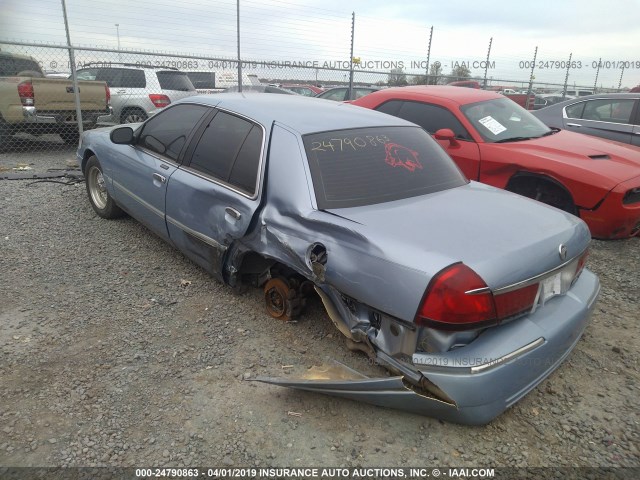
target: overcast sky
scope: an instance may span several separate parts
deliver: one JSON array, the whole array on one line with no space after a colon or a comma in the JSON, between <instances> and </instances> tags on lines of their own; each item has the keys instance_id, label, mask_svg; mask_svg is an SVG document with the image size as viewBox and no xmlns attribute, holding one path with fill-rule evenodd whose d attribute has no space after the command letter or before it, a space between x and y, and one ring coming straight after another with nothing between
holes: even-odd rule
<instances>
[{"instance_id":1,"label":"overcast sky","mask_svg":"<svg viewBox=\"0 0 640 480\"><path fill-rule=\"evenodd\" d=\"M549 61L567 61L570 53L578 68L570 71L569 82L593 86L596 73L594 65L600 58L605 62L599 72L598 85L617 87L625 63L622 85L630 87L640 84L640 0L596 1L539 0L533 3L478 0L420 1L358 0L352 1L240 0L241 18L241 48L243 58L255 60L338 62L349 61L352 11L356 14L354 56L384 72L388 62L401 62L406 72L419 73L426 62L430 27L434 27L430 61L441 61L447 74L456 63L469 62L472 74L482 76L485 70L476 63L486 58L489 39L493 37L488 77L527 80L530 74L527 62L533 60L534 48L538 47L535 80L563 83L566 71L561 64L545 63ZM205 55L211 57L236 57L236 0L186 0L178 3L171 0L66 0L72 44L116 48L119 32L121 48L131 50L151 50L176 53L178 58L188 55ZM65 43L64 26L60 0L0 0L0 40ZM52 59L59 51L30 49L30 54L45 60ZM79 55L86 60L105 58L90 52ZM130 55L126 61L136 61L143 57ZM283 72L273 71L274 77Z\"/></svg>"}]
</instances>

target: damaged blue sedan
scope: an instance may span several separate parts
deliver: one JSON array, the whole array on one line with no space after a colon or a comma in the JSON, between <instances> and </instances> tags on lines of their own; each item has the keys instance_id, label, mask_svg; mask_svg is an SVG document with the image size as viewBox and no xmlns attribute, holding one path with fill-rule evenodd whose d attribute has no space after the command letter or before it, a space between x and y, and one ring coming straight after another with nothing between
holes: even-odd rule
<instances>
[{"instance_id":1,"label":"damaged blue sedan","mask_svg":"<svg viewBox=\"0 0 640 480\"><path fill-rule=\"evenodd\" d=\"M524 396L560 365L573 349L587 325L600 289L598 278L584 267L591 234L583 221L569 214L518 195L467 180L439 145L420 127L395 117L349 105L293 96L226 94L189 98L175 103L142 124L85 132L77 156L84 175L89 200L96 213L105 219L130 214L220 280L233 287L252 285L263 288L267 313L285 321L301 314L307 295L319 294L330 318L352 349L360 350L392 372L390 376L372 379L343 366L312 368L303 378L258 378L263 382L345 397L465 424L485 424Z\"/></svg>"}]
</instances>

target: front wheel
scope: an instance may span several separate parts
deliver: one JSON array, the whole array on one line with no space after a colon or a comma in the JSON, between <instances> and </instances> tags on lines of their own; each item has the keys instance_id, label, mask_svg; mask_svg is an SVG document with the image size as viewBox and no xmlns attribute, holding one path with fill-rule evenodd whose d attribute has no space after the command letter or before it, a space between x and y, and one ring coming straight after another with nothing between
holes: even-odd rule
<instances>
[{"instance_id":1,"label":"front wheel","mask_svg":"<svg viewBox=\"0 0 640 480\"><path fill-rule=\"evenodd\" d=\"M106 183L101 166L96 156L91 156L87 162L85 170L86 186L89 200L95 212L101 217L107 219L117 218L125 214L115 203L111 197L106 187Z\"/></svg>"}]
</instances>

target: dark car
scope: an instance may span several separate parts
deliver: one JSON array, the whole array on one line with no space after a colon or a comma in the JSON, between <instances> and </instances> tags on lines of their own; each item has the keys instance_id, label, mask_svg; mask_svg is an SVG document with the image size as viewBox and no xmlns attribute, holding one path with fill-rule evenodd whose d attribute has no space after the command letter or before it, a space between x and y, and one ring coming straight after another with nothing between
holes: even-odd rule
<instances>
[{"instance_id":1,"label":"dark car","mask_svg":"<svg viewBox=\"0 0 640 480\"><path fill-rule=\"evenodd\" d=\"M640 93L630 93L624 94L614 93L585 96L562 102L535 112L534 115L548 126L600 137L624 143L640 146Z\"/></svg>"},{"instance_id":2,"label":"dark car","mask_svg":"<svg viewBox=\"0 0 640 480\"><path fill-rule=\"evenodd\" d=\"M371 87L367 87L353 86L353 93L350 99L349 95L349 87L337 87L329 89L315 96L319 98L336 101L343 101L354 100L360 98L378 90L377 88Z\"/></svg>"}]
</instances>

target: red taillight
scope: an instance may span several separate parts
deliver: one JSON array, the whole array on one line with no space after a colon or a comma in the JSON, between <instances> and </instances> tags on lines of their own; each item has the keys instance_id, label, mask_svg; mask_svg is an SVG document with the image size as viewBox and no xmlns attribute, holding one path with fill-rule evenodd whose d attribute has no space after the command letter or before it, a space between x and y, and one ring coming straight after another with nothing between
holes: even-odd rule
<instances>
[{"instance_id":1,"label":"red taillight","mask_svg":"<svg viewBox=\"0 0 640 480\"><path fill-rule=\"evenodd\" d=\"M109 86L105 84L106 98L106 102L107 108L110 104L110 98L111 98Z\"/></svg>"},{"instance_id":2,"label":"red taillight","mask_svg":"<svg viewBox=\"0 0 640 480\"><path fill-rule=\"evenodd\" d=\"M588 260L589 253L588 248L582 255L579 260L577 265L576 270L573 281L575 282L580 275L586 264L587 258Z\"/></svg>"},{"instance_id":3,"label":"red taillight","mask_svg":"<svg viewBox=\"0 0 640 480\"><path fill-rule=\"evenodd\" d=\"M419 325L426 325L443 328L456 328L496 322L497 318L493 295L484 281L472 270L466 265L459 263L447 268L439 273L432 281L427 289L422 305L417 313L415 322Z\"/></svg>"},{"instance_id":4,"label":"red taillight","mask_svg":"<svg viewBox=\"0 0 640 480\"><path fill-rule=\"evenodd\" d=\"M500 320L520 314L531 310L535 301L539 286L538 282L534 284L505 293L494 296L498 320Z\"/></svg>"},{"instance_id":5,"label":"red taillight","mask_svg":"<svg viewBox=\"0 0 640 480\"><path fill-rule=\"evenodd\" d=\"M152 102L156 107L161 108L165 107L171 103L171 101L168 96L161 94L149 94L149 97Z\"/></svg>"},{"instance_id":6,"label":"red taillight","mask_svg":"<svg viewBox=\"0 0 640 480\"><path fill-rule=\"evenodd\" d=\"M17 85L18 92L21 102L23 106L34 106L34 90L31 81L24 81Z\"/></svg>"},{"instance_id":7,"label":"red taillight","mask_svg":"<svg viewBox=\"0 0 640 480\"><path fill-rule=\"evenodd\" d=\"M459 263L447 268L439 273L432 281L427 289L423 302L416 316L415 324L441 329L454 330L469 328L477 328L494 324L505 319L531 310L536 299L539 284L537 283L495 296L482 278L466 265Z\"/></svg>"}]
</instances>

